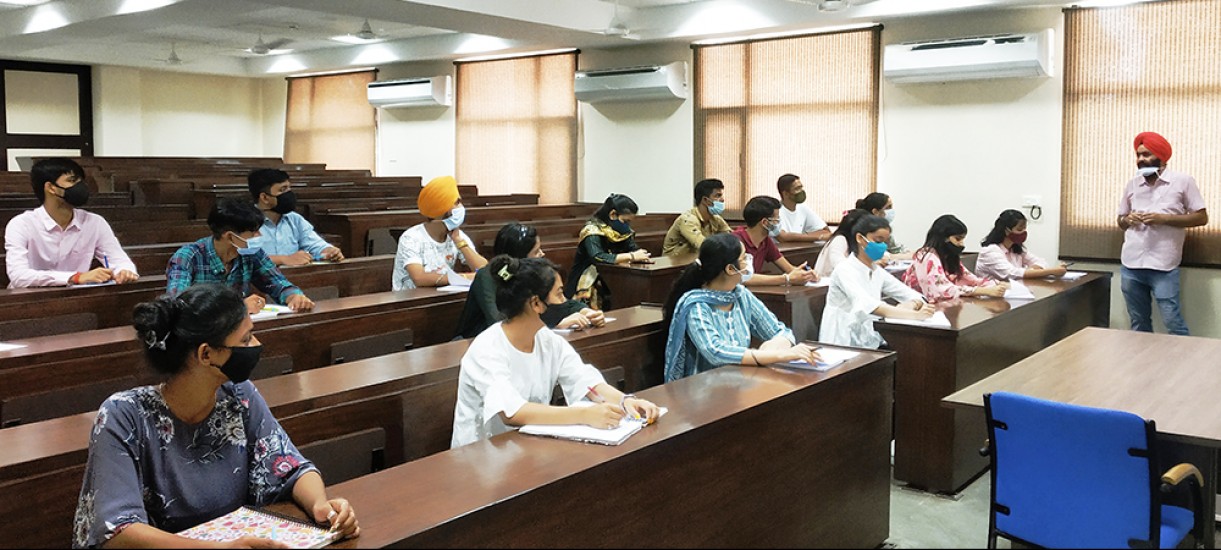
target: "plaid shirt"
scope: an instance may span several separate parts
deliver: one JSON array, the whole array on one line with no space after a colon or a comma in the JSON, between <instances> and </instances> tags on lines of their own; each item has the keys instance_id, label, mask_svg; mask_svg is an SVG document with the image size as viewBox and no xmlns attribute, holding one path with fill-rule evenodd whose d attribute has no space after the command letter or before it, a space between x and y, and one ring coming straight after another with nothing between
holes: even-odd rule
<instances>
[{"instance_id":1,"label":"plaid shirt","mask_svg":"<svg viewBox=\"0 0 1221 550\"><path fill-rule=\"evenodd\" d=\"M288 298L295 294L302 294L301 290L288 281L262 250L251 256L238 256L234 261L232 270L227 274L223 263L215 250L212 237L207 237L183 246L170 259L167 269L167 295L176 296L194 284L215 283L226 284L246 296L250 294L252 285L278 304L285 305Z\"/></svg>"}]
</instances>

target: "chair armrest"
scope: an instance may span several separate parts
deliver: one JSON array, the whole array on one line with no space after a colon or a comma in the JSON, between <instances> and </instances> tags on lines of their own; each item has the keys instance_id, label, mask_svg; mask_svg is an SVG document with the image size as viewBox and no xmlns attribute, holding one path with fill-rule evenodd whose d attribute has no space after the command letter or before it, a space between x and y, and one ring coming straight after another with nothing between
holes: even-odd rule
<instances>
[{"instance_id":1,"label":"chair armrest","mask_svg":"<svg viewBox=\"0 0 1221 550\"><path fill-rule=\"evenodd\" d=\"M1195 481L1197 485L1202 487L1204 484L1202 475L1196 466L1189 463L1180 463L1165 472L1161 478L1162 483L1172 486L1177 486L1189 478Z\"/></svg>"},{"instance_id":2,"label":"chair armrest","mask_svg":"<svg viewBox=\"0 0 1221 550\"><path fill-rule=\"evenodd\" d=\"M1203 494L1203 477L1197 467L1189 463L1180 463L1166 471L1161 478L1162 483L1161 488L1162 493L1169 494L1184 481L1189 481L1188 486L1194 521L1192 532L1196 547L1202 547L1204 536L1204 522L1213 522L1215 518L1204 518L1204 497L1211 499L1215 496Z\"/></svg>"}]
</instances>

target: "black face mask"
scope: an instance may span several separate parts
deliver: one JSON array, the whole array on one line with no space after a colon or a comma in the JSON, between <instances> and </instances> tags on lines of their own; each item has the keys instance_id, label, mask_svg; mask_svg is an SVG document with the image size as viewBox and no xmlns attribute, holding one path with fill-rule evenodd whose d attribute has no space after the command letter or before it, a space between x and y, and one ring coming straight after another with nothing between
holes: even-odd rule
<instances>
[{"instance_id":1,"label":"black face mask","mask_svg":"<svg viewBox=\"0 0 1221 550\"><path fill-rule=\"evenodd\" d=\"M277 196L276 195L277 202L276 206L271 210L281 215L285 215L295 210L297 199L294 191L287 191Z\"/></svg>"},{"instance_id":2,"label":"black face mask","mask_svg":"<svg viewBox=\"0 0 1221 550\"><path fill-rule=\"evenodd\" d=\"M946 243L947 250L948 250L958 255L961 255L965 249L965 246L957 245L951 242Z\"/></svg>"},{"instance_id":3,"label":"black face mask","mask_svg":"<svg viewBox=\"0 0 1221 550\"><path fill-rule=\"evenodd\" d=\"M87 184L83 181L79 181L70 188L61 188L64 192L62 197L65 202L74 207L80 207L86 204L90 196L90 192Z\"/></svg>"},{"instance_id":4,"label":"black face mask","mask_svg":"<svg viewBox=\"0 0 1221 550\"><path fill-rule=\"evenodd\" d=\"M249 380L251 374L259 362L263 345L258 346L238 347L231 347L231 357L220 368L221 372L227 376L233 383L240 383Z\"/></svg>"}]
</instances>

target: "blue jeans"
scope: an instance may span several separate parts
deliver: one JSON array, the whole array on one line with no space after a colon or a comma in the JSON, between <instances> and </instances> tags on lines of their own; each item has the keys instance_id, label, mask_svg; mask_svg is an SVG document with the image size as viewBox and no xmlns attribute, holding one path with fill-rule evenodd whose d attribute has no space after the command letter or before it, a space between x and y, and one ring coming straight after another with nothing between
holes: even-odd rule
<instances>
[{"instance_id":1,"label":"blue jeans","mask_svg":"<svg viewBox=\"0 0 1221 550\"><path fill-rule=\"evenodd\" d=\"M1156 300L1164 322L1169 333L1177 335L1189 335L1188 328L1182 316L1180 308L1180 274L1178 268L1168 271L1162 271L1150 269L1133 269L1121 267L1121 287L1130 319L1131 329L1137 331L1152 332L1151 307L1151 295Z\"/></svg>"}]
</instances>

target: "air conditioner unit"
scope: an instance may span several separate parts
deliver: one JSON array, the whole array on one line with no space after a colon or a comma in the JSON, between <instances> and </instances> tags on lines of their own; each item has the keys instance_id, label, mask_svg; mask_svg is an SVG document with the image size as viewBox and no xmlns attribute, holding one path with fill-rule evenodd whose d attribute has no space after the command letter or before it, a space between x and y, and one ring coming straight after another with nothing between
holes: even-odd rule
<instances>
[{"instance_id":1,"label":"air conditioner unit","mask_svg":"<svg viewBox=\"0 0 1221 550\"><path fill-rule=\"evenodd\" d=\"M580 71L575 74L575 93L577 101L588 102L635 101L667 99L686 99L688 91L686 62L679 61L668 64L611 69Z\"/></svg>"},{"instance_id":2,"label":"air conditioner unit","mask_svg":"<svg viewBox=\"0 0 1221 550\"><path fill-rule=\"evenodd\" d=\"M452 106L452 90L451 79L449 75L433 77L372 82L367 85L367 95L369 103L375 107L389 108L402 107Z\"/></svg>"},{"instance_id":3,"label":"air conditioner unit","mask_svg":"<svg viewBox=\"0 0 1221 550\"><path fill-rule=\"evenodd\" d=\"M1053 30L1049 29L1038 33L997 35L886 45L883 72L885 77L896 84L1022 77L1043 77L1052 75Z\"/></svg>"}]
</instances>

